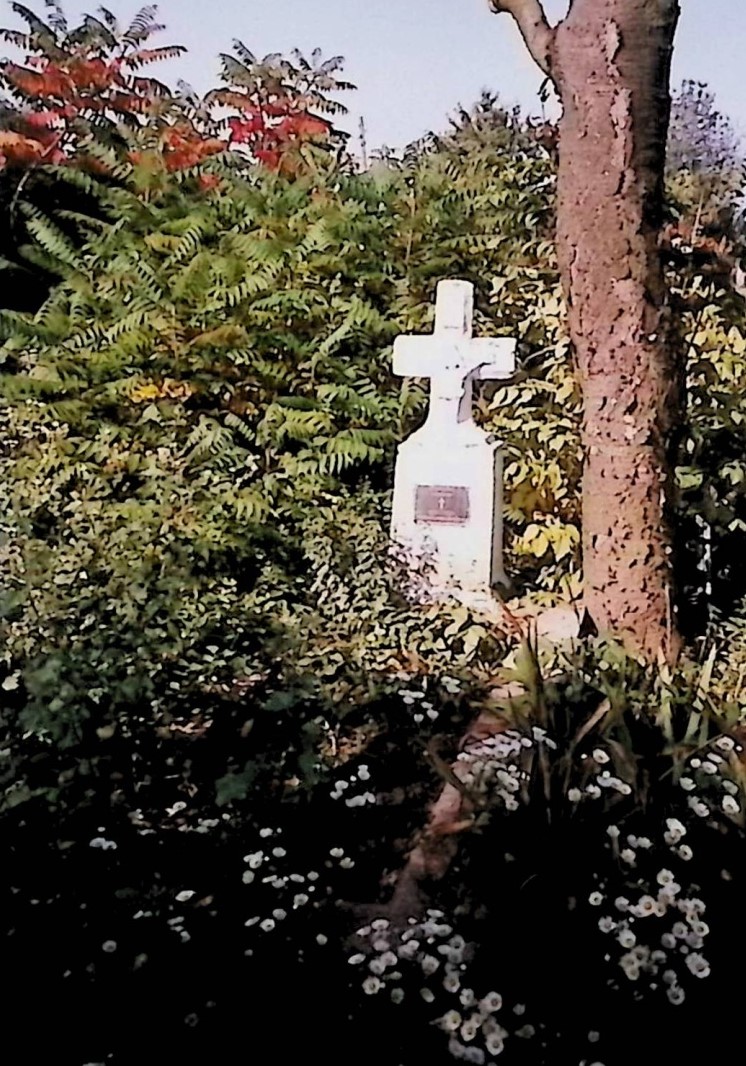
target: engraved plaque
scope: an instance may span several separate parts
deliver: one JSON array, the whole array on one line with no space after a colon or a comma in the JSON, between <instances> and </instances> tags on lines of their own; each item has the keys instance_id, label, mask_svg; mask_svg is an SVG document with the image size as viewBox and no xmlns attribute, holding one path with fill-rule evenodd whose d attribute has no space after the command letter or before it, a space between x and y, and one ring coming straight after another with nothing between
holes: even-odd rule
<instances>
[{"instance_id":1,"label":"engraved plaque","mask_svg":"<svg viewBox=\"0 0 746 1066\"><path fill-rule=\"evenodd\" d=\"M430 486L420 485L416 487L415 506L415 523L435 523L455 525L466 525L469 518L469 493L467 487L457 486Z\"/></svg>"}]
</instances>

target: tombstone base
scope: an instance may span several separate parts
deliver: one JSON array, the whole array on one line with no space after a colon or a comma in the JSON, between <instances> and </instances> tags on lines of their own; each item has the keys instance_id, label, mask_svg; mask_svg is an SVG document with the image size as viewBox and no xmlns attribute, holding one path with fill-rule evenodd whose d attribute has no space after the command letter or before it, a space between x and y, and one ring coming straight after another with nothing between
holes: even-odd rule
<instances>
[{"instance_id":1,"label":"tombstone base","mask_svg":"<svg viewBox=\"0 0 746 1066\"><path fill-rule=\"evenodd\" d=\"M499 610L494 587L507 583L502 560L502 460L499 443L489 439L483 431L471 424L445 441L426 426L398 447L391 533L395 545L409 567L424 574L423 591L429 600L454 599L480 612L492 614Z\"/></svg>"}]
</instances>

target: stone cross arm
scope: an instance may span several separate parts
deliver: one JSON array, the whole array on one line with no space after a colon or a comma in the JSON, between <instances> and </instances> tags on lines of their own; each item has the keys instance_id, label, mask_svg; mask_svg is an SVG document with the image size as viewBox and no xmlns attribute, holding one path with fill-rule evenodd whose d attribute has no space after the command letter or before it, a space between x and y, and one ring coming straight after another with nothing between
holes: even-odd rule
<instances>
[{"instance_id":1,"label":"stone cross arm","mask_svg":"<svg viewBox=\"0 0 746 1066\"><path fill-rule=\"evenodd\" d=\"M451 279L441 281L437 288L434 332L428 336L400 336L394 343L393 371L400 376L436 378L443 375L461 374L463 379L486 380L507 377L515 371L515 340L506 338L473 339L474 286L468 281Z\"/></svg>"},{"instance_id":2,"label":"stone cross arm","mask_svg":"<svg viewBox=\"0 0 746 1066\"><path fill-rule=\"evenodd\" d=\"M429 336L401 336L395 341L393 357L393 370L396 375L406 377L434 378L458 371L464 379L469 377L473 380L491 380L509 377L515 372L515 359L516 341L511 338L486 338L458 340L435 334Z\"/></svg>"},{"instance_id":3,"label":"stone cross arm","mask_svg":"<svg viewBox=\"0 0 746 1066\"><path fill-rule=\"evenodd\" d=\"M477 430L472 421L473 385L474 381L506 378L514 373L516 340L509 338L472 338L473 305L473 284L460 280L440 281L437 289L435 327L431 336L400 336L395 340L393 355L393 369L398 376L431 378L430 403L427 425L429 429L438 432L460 427L459 432Z\"/></svg>"}]
</instances>

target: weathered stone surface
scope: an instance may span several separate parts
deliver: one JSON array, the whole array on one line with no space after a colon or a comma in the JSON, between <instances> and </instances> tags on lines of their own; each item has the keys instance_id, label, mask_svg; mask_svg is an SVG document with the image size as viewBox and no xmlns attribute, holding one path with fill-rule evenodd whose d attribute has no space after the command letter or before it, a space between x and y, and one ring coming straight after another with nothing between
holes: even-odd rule
<instances>
[{"instance_id":1,"label":"weathered stone surface","mask_svg":"<svg viewBox=\"0 0 746 1066\"><path fill-rule=\"evenodd\" d=\"M413 567L430 566L429 588L433 598L456 598L478 609L491 610L494 605L492 587L506 580L502 560L502 464L499 444L473 422L473 382L505 378L514 372L515 341L507 338L472 338L473 287L469 282L448 280L438 285L435 330L431 336L399 336L394 347L394 371L401 376L428 377L431 381L430 408L424 425L400 445L397 456L391 537Z\"/></svg>"}]
</instances>

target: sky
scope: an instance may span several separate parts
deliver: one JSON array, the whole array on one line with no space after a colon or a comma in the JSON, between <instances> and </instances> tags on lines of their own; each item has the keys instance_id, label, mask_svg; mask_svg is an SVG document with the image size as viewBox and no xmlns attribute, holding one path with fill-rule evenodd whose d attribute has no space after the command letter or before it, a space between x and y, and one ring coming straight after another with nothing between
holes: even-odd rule
<instances>
[{"instance_id":1,"label":"sky","mask_svg":"<svg viewBox=\"0 0 746 1066\"><path fill-rule=\"evenodd\" d=\"M159 16L169 29L157 38L158 43L186 44L190 52L157 73L186 80L200 92L217 84L219 52L230 51L232 39L239 38L256 54L299 48L306 53L318 45L326 56L341 54L346 58L344 76L358 85L358 92L346 95L351 114L340 123L357 137L360 115L365 117L369 147L401 147L430 130L445 129L448 115L459 105L470 107L484 87L498 93L506 105L517 103L534 115L542 112L537 92L542 79L532 64L509 16L490 14L486 0L159 0ZM746 132L746 94L742 67L746 33L746 0L681 0L682 12L676 45L673 84L687 78L707 82L716 95L718 107L732 118L740 132ZM142 6L132 0L103 0L123 22ZM63 7L72 18L95 9L99 0L63 0ZM544 0L550 20L563 16L567 0ZM6 0L0 0L0 25L19 25ZM25 0L34 9L41 12L44 0Z\"/></svg>"}]
</instances>

